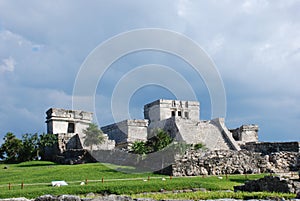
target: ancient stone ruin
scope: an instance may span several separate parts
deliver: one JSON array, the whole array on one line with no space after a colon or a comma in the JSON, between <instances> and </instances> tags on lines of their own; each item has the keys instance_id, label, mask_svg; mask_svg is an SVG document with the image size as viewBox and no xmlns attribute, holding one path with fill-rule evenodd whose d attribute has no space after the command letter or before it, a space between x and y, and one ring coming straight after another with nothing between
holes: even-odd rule
<instances>
[{"instance_id":1,"label":"ancient stone ruin","mask_svg":"<svg viewBox=\"0 0 300 201\"><path fill-rule=\"evenodd\" d=\"M87 128L92 121L92 113L84 111L74 110L68 110L55 108L51 108L46 112L47 116L46 119L47 129L47 133L53 134L57 135L57 143L50 147L46 151L46 159L57 162L62 163L81 163L84 161L94 161L93 157L89 155L88 150L89 152L90 147L85 147L83 141L84 143L85 136L83 130ZM91 148L96 149L104 149L109 150L114 149L116 143L112 140L109 140L107 135L104 134L104 143Z\"/></svg>"},{"instance_id":2,"label":"ancient stone ruin","mask_svg":"<svg viewBox=\"0 0 300 201\"><path fill-rule=\"evenodd\" d=\"M176 176L188 176L211 175L241 174L275 173L281 173L294 171L298 171L300 168L300 152L276 152L265 155L258 152L253 152L245 150L236 151L230 150L216 150L212 151L194 150L188 150L182 155L176 155L174 163L170 167L166 169L165 173Z\"/></svg>"},{"instance_id":3,"label":"ancient stone ruin","mask_svg":"<svg viewBox=\"0 0 300 201\"><path fill-rule=\"evenodd\" d=\"M177 142L184 142L188 144L196 144L200 143L205 144L208 149L213 150L240 150L242 145L244 145L249 142L258 142L258 125L245 125L230 132L226 126L223 118L218 118L211 120L200 120L200 103L196 101L189 101L171 100L159 99L144 106L144 119L138 120L127 120L102 127L102 131L108 135L110 139L115 140L116 144L116 148L123 148L128 149L133 142L138 141L145 141L155 135L155 130L159 128L167 131Z\"/></svg>"},{"instance_id":4,"label":"ancient stone ruin","mask_svg":"<svg viewBox=\"0 0 300 201\"><path fill-rule=\"evenodd\" d=\"M259 129L257 125L243 125L239 128L229 129L226 126L223 118L218 118L210 120L200 120L200 103L196 101L188 101L159 99L144 106L144 119L136 120L126 120L102 127L101 129L104 133L105 141L101 144L93 146L93 150L100 151L98 156L101 160L105 158L111 162L118 161L117 156L128 153L132 144L137 141L146 141L154 136L157 129L162 129L168 132L175 142L183 142L187 144L204 144L208 152L206 154L202 153L187 152L182 156L172 159L175 163L172 167L171 174L176 175L221 174L225 170L231 173L248 173L252 167L252 172L264 172L265 170L272 171L269 167L263 167L247 165L246 162L251 161L262 166L270 164L276 164L277 159L273 153L290 152L299 154L299 142L284 142L280 143L264 142L258 142L258 131ZM86 161L94 161L93 157L88 152L90 148L84 146L85 135L83 132L92 121L93 114L85 111L50 108L46 113L47 132L57 135L58 139L57 143L48 150L48 159L63 163L80 163ZM203 155L212 157L216 154L225 158L234 158L227 161L224 168L222 163L216 162L217 158L203 159ZM243 168L238 168L231 170L230 167L235 167L235 163L245 164ZM215 166L223 167L222 170L214 170L208 166L214 167ZM101 153L111 157L102 156ZM114 157L113 153L119 153ZM185 161L189 161L188 166ZM298 162L293 164L297 166ZM269 157L267 161L265 157Z\"/></svg>"}]
</instances>

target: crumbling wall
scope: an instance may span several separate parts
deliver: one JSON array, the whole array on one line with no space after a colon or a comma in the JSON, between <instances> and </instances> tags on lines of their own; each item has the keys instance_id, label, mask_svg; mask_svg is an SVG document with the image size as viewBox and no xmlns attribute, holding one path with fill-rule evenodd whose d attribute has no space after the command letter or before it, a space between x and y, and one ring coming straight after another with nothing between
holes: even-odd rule
<instances>
[{"instance_id":1,"label":"crumbling wall","mask_svg":"<svg viewBox=\"0 0 300 201\"><path fill-rule=\"evenodd\" d=\"M242 125L241 127L234 129L230 129L230 131L232 134L233 138L241 144L243 144L249 142L257 142L258 140L258 129L259 131L258 125L252 124L250 125Z\"/></svg>"},{"instance_id":2,"label":"crumbling wall","mask_svg":"<svg viewBox=\"0 0 300 201\"><path fill-rule=\"evenodd\" d=\"M59 133L61 134L56 134L57 136L57 141L58 145L59 153L63 153L65 151L69 149L81 149L83 148L79 137L78 134L68 133Z\"/></svg>"},{"instance_id":3,"label":"crumbling wall","mask_svg":"<svg viewBox=\"0 0 300 201\"><path fill-rule=\"evenodd\" d=\"M300 152L300 142L249 142L242 146L242 148L252 152L258 152L264 154L269 154L275 152L287 151L290 152Z\"/></svg>"},{"instance_id":4,"label":"crumbling wall","mask_svg":"<svg viewBox=\"0 0 300 201\"><path fill-rule=\"evenodd\" d=\"M287 179L282 178L275 176L264 176L266 177L256 180L252 180L248 181L243 185L239 186L235 186L234 189L236 191L258 192L272 192L291 193L295 193L300 192L300 187L299 189L300 184L298 181L294 181Z\"/></svg>"},{"instance_id":5,"label":"crumbling wall","mask_svg":"<svg viewBox=\"0 0 300 201\"><path fill-rule=\"evenodd\" d=\"M282 172L295 171L299 170L300 164L300 153L296 152L284 152L274 153L270 155L261 155L260 153L250 152L246 150L237 151L227 150L204 151L198 150L189 150L183 155L176 155L175 162L172 166L172 171L169 173L175 176L209 175L240 174L262 173L271 172Z\"/></svg>"},{"instance_id":6,"label":"crumbling wall","mask_svg":"<svg viewBox=\"0 0 300 201\"><path fill-rule=\"evenodd\" d=\"M117 145L122 144L129 144L135 141L146 141L147 139L147 134L148 120L126 120L117 123L102 127L101 130L108 135L110 140L114 140L115 141Z\"/></svg>"},{"instance_id":7,"label":"crumbling wall","mask_svg":"<svg viewBox=\"0 0 300 201\"><path fill-rule=\"evenodd\" d=\"M89 146L84 146L84 143L85 137L81 139L81 143L83 144L83 149L90 150L92 148L92 150L111 150L115 148L115 141L113 140L109 140L108 135L106 134L101 134L103 135L103 139L102 143L96 145L96 144L91 146L91 147Z\"/></svg>"}]
</instances>

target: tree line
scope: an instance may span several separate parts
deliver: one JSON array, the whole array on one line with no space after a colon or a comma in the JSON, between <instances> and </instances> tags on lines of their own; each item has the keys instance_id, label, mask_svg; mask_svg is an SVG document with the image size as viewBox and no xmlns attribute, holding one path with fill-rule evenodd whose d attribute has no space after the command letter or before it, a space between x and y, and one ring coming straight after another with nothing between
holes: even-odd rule
<instances>
[{"instance_id":1,"label":"tree line","mask_svg":"<svg viewBox=\"0 0 300 201\"><path fill-rule=\"evenodd\" d=\"M17 138L13 133L9 132L4 136L3 141L5 142L1 145L0 150L0 159L7 163L18 163L27 161L36 160L40 159L43 160L46 146L51 146L55 143L57 142L57 136L53 134L45 134L45 133L38 135L37 133L33 134L23 134L21 138L22 139Z\"/></svg>"},{"instance_id":2,"label":"tree line","mask_svg":"<svg viewBox=\"0 0 300 201\"><path fill-rule=\"evenodd\" d=\"M44 133L40 135L36 134L38 133L32 134L23 134L20 140L13 133L9 132L3 138L4 143L0 147L0 158L6 163L18 163L27 161L38 160L45 160L45 151L46 147L50 147L56 143L57 143L57 135L53 134L46 134ZM85 135L84 145L90 147L90 150L92 150L93 145L97 145L103 143L104 139L103 133L98 127L95 123L90 123L88 127L82 131Z\"/></svg>"}]
</instances>

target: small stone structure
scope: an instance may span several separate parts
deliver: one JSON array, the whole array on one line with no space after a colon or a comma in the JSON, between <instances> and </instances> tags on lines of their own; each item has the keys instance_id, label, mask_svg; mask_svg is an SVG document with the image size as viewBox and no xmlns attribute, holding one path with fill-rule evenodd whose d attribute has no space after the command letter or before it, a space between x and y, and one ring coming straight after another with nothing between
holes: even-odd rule
<instances>
[{"instance_id":1,"label":"small stone structure","mask_svg":"<svg viewBox=\"0 0 300 201\"><path fill-rule=\"evenodd\" d=\"M68 110L56 108L51 108L46 112L47 116L46 118L47 128L47 133L51 133L55 134L62 133L77 133L82 134L82 130L87 128L90 122L91 124L92 120L92 116L93 114L89 112L76 110Z\"/></svg>"},{"instance_id":2,"label":"small stone structure","mask_svg":"<svg viewBox=\"0 0 300 201\"><path fill-rule=\"evenodd\" d=\"M147 134L148 120L125 120L118 123L102 127L101 129L104 133L108 133L111 140L112 138L116 143L118 148L126 148L128 144L131 144L136 141L146 141L147 137Z\"/></svg>"},{"instance_id":3,"label":"small stone structure","mask_svg":"<svg viewBox=\"0 0 300 201\"><path fill-rule=\"evenodd\" d=\"M46 159L54 161L61 163L80 163L86 161L92 161L93 159L86 150L90 150L90 147L85 147L84 144L85 135L83 130L87 128L92 121L93 114L89 112L77 110L68 110L56 108L50 108L46 113L47 133L57 135L57 143L51 147L46 150ZM92 146L92 149L101 150L110 150L115 148L115 143L113 140L109 140L107 135L104 134L104 142L101 144Z\"/></svg>"},{"instance_id":4,"label":"small stone structure","mask_svg":"<svg viewBox=\"0 0 300 201\"><path fill-rule=\"evenodd\" d=\"M237 142L241 142L241 144L243 144L249 142L257 142L258 140L258 131L259 129L257 125L253 125L253 124L251 125L243 125L240 127L235 129L231 129L230 132L232 133L233 137Z\"/></svg>"}]
</instances>

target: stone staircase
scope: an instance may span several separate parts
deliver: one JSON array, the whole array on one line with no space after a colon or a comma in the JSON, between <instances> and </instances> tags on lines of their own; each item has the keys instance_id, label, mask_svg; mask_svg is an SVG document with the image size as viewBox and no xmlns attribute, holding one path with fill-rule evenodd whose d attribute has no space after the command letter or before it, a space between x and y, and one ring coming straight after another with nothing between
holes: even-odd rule
<instances>
[{"instance_id":1,"label":"stone staircase","mask_svg":"<svg viewBox=\"0 0 300 201\"><path fill-rule=\"evenodd\" d=\"M182 140L189 144L194 144L201 143L205 144L205 146L211 150L220 150L224 149L225 150L229 149L234 150L240 150L240 148L233 138L232 135L226 127L223 119L216 119L209 121L194 121L186 119L176 118L175 120L177 128L178 128L178 132Z\"/></svg>"}]
</instances>

